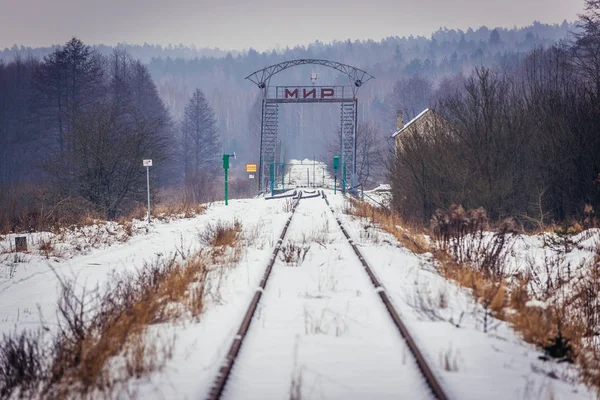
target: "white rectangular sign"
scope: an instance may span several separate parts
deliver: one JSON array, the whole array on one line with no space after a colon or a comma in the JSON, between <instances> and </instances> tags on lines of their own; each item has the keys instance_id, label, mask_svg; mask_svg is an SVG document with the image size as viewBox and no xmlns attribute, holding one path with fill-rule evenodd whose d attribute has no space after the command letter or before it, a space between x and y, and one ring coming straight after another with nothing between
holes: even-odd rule
<instances>
[{"instance_id":1,"label":"white rectangular sign","mask_svg":"<svg viewBox=\"0 0 600 400\"><path fill-rule=\"evenodd\" d=\"M254 179L254 174L249 174L249 179Z\"/></svg>"},{"instance_id":2,"label":"white rectangular sign","mask_svg":"<svg viewBox=\"0 0 600 400\"><path fill-rule=\"evenodd\" d=\"M148 166L146 167L152 166L152 160L150 159L147 159L143 160L143 166Z\"/></svg>"}]
</instances>

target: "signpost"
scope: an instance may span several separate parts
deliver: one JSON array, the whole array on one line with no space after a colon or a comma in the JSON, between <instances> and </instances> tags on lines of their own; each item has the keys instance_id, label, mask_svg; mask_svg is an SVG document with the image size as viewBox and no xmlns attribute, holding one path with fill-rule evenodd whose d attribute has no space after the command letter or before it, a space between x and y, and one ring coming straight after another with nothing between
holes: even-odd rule
<instances>
[{"instance_id":1,"label":"signpost","mask_svg":"<svg viewBox=\"0 0 600 400\"><path fill-rule=\"evenodd\" d=\"M235 160L235 157L236 159L235 152L232 154L223 154L223 165L225 176L225 204L227 207L228 203L228 176L229 162L229 158L232 156Z\"/></svg>"},{"instance_id":2,"label":"signpost","mask_svg":"<svg viewBox=\"0 0 600 400\"><path fill-rule=\"evenodd\" d=\"M143 164L147 169L147 189L148 205L148 209L147 222L150 223L151 221L150 216L151 212L150 205L150 197L149 176L149 169L152 165L152 160L150 159L145 159L143 160Z\"/></svg>"},{"instance_id":3,"label":"signpost","mask_svg":"<svg viewBox=\"0 0 600 400\"><path fill-rule=\"evenodd\" d=\"M333 165L335 173L334 176L334 195L336 194L337 180L337 170L339 166L339 156L334 156L333 161Z\"/></svg>"},{"instance_id":4,"label":"signpost","mask_svg":"<svg viewBox=\"0 0 600 400\"><path fill-rule=\"evenodd\" d=\"M257 171L257 164L246 164L246 172L249 173L249 179L254 179L254 175Z\"/></svg>"}]
</instances>

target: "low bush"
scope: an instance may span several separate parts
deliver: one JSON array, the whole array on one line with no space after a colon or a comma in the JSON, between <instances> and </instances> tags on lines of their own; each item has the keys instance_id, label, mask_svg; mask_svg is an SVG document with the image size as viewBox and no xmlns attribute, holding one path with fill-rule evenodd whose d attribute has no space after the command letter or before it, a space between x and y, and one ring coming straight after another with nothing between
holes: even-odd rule
<instances>
[{"instance_id":1,"label":"low bush","mask_svg":"<svg viewBox=\"0 0 600 400\"><path fill-rule=\"evenodd\" d=\"M220 220L206 224L205 228L199 233L199 238L202 243L208 246L217 247L227 246L234 247L239 237L242 227L241 222L237 219L232 222L227 222Z\"/></svg>"},{"instance_id":2,"label":"low bush","mask_svg":"<svg viewBox=\"0 0 600 400\"><path fill-rule=\"evenodd\" d=\"M76 292L74 282L61 280L61 295L58 302L58 328L51 344L30 333L23 333L19 335L5 336L0 347L0 393L4 397L16 391L23 393L36 392L36 396L53 399L63 399L75 393L85 397L94 392L109 393L117 388L118 384L160 368L172 353L172 343L162 338L153 342L146 336L149 325L175 320L184 315L197 319L204 310L204 293L209 270L203 254L198 254L180 263L173 259L158 259L135 272L114 275L104 289ZM110 360L116 357L123 357L123 370L115 372Z\"/></svg>"}]
</instances>

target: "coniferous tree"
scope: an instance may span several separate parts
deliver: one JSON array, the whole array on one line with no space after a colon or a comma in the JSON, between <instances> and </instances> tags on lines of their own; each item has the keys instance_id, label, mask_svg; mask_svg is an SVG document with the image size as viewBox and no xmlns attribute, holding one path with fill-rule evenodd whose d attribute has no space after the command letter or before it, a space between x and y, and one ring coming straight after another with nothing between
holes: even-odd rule
<instances>
[{"instance_id":1,"label":"coniferous tree","mask_svg":"<svg viewBox=\"0 0 600 400\"><path fill-rule=\"evenodd\" d=\"M201 89L196 89L186 105L180 127L180 147L184 181L189 190L191 198L195 201L199 201L207 183L215 174L218 170L221 145L214 113Z\"/></svg>"}]
</instances>

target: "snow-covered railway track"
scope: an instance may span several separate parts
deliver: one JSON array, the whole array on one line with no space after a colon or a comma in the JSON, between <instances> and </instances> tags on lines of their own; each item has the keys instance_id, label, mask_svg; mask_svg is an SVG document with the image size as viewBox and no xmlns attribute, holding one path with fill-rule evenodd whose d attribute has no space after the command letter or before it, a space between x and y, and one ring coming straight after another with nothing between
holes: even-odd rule
<instances>
[{"instance_id":1,"label":"snow-covered railway track","mask_svg":"<svg viewBox=\"0 0 600 400\"><path fill-rule=\"evenodd\" d=\"M445 392L421 351L412 337L386 293L384 288L354 242L338 217L337 217L327 198L323 196L336 221L352 248L364 268L394 323L400 332L411 352L421 372L434 395L439 400L447 400L448 398Z\"/></svg>"},{"instance_id":2,"label":"snow-covered railway track","mask_svg":"<svg viewBox=\"0 0 600 400\"><path fill-rule=\"evenodd\" d=\"M325 202L320 199L297 201L275 248L264 275L211 390L209 398L254 399L307 398L374 398L447 399L446 395L391 304L380 284L323 195ZM303 200L321 195L304 193ZM382 299L387 312L381 306ZM404 340L398 335L398 328Z\"/></svg>"},{"instance_id":3,"label":"snow-covered railway track","mask_svg":"<svg viewBox=\"0 0 600 400\"><path fill-rule=\"evenodd\" d=\"M209 394L209 399L220 399L236 359L238 355L243 341L248 331L264 289L269 278L278 253L300 200L303 192L299 192L296 197L296 190L293 194L295 199L291 213L283 228L263 276L242 321L242 322L226 356L223 366L221 367Z\"/></svg>"}]
</instances>

